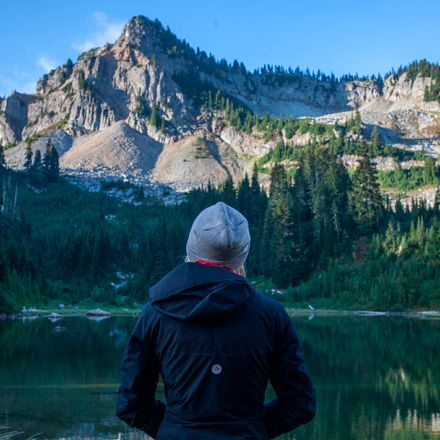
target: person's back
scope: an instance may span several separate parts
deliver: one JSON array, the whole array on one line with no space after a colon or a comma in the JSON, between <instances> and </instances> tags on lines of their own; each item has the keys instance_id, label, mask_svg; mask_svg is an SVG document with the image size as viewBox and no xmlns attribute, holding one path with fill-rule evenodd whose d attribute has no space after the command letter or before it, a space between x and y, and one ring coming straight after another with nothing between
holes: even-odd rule
<instances>
[{"instance_id":1,"label":"person's back","mask_svg":"<svg viewBox=\"0 0 440 440\"><path fill-rule=\"evenodd\" d=\"M275 437L311 420L315 411L315 398L297 337L290 319L281 304L257 293L244 277L225 268L221 263L241 264L247 256L248 247L237 261L222 258L208 264L203 260L181 264L150 289L150 302L143 310L129 342L122 366L122 379L117 414L121 419L158 439L266 439ZM159 373L162 377L167 405L154 399ZM264 401L268 380L272 383L278 398L265 406ZM235 213L227 205L218 204L228 217ZM211 258L212 251L204 249ZM186 250L191 256L191 248Z\"/></svg>"}]
</instances>

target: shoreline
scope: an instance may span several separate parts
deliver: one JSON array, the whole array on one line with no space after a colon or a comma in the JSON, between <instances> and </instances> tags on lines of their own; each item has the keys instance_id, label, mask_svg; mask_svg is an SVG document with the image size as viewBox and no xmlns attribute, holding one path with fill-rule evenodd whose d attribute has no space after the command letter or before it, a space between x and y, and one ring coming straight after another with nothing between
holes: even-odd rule
<instances>
[{"instance_id":1,"label":"shoreline","mask_svg":"<svg viewBox=\"0 0 440 440\"><path fill-rule=\"evenodd\" d=\"M137 317L142 310L142 306L138 308L126 308L108 307L102 306L104 314L89 315L91 308L75 306L74 307L58 308L53 307L47 308L34 308L24 309L18 312L10 314L0 314L0 320L31 319L44 318L49 319L55 322L64 318L86 318L90 320L100 321L112 317ZM285 305L286 310L290 316L310 317L321 316L346 316L369 317L400 317L424 319L440 319L440 310L420 310L392 311L357 309L353 310L317 308L315 309L301 308Z\"/></svg>"},{"instance_id":2,"label":"shoreline","mask_svg":"<svg viewBox=\"0 0 440 440\"><path fill-rule=\"evenodd\" d=\"M440 311L436 310L419 310L397 311L368 310L364 309L348 310L326 309L322 309L318 308L313 310L289 307L285 308L291 316L345 316L372 317L397 317L420 318L440 318Z\"/></svg>"}]
</instances>

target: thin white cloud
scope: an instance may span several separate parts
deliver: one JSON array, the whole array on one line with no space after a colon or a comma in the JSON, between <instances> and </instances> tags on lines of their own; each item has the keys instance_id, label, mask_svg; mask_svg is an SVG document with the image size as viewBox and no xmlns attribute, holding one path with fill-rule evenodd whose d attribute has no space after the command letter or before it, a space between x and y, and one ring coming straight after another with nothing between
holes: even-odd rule
<instances>
[{"instance_id":1,"label":"thin white cloud","mask_svg":"<svg viewBox=\"0 0 440 440\"><path fill-rule=\"evenodd\" d=\"M107 43L112 43L120 36L125 22L110 20L105 13L97 11L93 15L92 17L96 27L96 31L91 34L85 40L73 42L72 48L78 51L83 52L95 47L99 47Z\"/></svg>"},{"instance_id":2,"label":"thin white cloud","mask_svg":"<svg viewBox=\"0 0 440 440\"><path fill-rule=\"evenodd\" d=\"M51 70L55 69L57 65L56 62L49 58L45 56L40 56L37 61L37 63L46 73L51 71Z\"/></svg>"}]
</instances>

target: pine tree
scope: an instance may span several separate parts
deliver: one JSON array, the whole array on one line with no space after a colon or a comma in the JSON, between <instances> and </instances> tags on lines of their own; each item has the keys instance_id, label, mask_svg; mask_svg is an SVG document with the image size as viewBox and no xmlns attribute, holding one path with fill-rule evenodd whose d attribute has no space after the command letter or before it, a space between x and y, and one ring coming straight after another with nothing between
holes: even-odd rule
<instances>
[{"instance_id":1,"label":"pine tree","mask_svg":"<svg viewBox=\"0 0 440 440\"><path fill-rule=\"evenodd\" d=\"M42 164L46 174L49 174L49 171L51 159L51 148L52 144L50 139L50 137L46 143L46 147L42 160Z\"/></svg>"},{"instance_id":2,"label":"pine tree","mask_svg":"<svg viewBox=\"0 0 440 440\"><path fill-rule=\"evenodd\" d=\"M419 250L423 250L425 244L426 236L426 232L424 219L423 217L419 217L417 221L416 234L416 242L419 249Z\"/></svg>"},{"instance_id":3,"label":"pine tree","mask_svg":"<svg viewBox=\"0 0 440 440\"><path fill-rule=\"evenodd\" d=\"M51 158L51 163L50 176L52 180L53 181L57 181L59 178L59 156L57 151L55 147L53 146L52 145Z\"/></svg>"},{"instance_id":4,"label":"pine tree","mask_svg":"<svg viewBox=\"0 0 440 440\"><path fill-rule=\"evenodd\" d=\"M311 206L313 214L312 222L314 239L318 249L320 248L324 240L326 225L329 221L329 209L324 179L325 170L319 160L316 160L313 176L314 183L312 193Z\"/></svg>"},{"instance_id":5,"label":"pine tree","mask_svg":"<svg viewBox=\"0 0 440 440\"><path fill-rule=\"evenodd\" d=\"M311 197L307 181L305 177L302 162L295 174L295 180L292 189L293 207L294 239L297 244L298 254L298 273L300 274L298 281L305 278L309 271L310 261L311 245L313 238L311 220L313 216L310 205L310 199Z\"/></svg>"},{"instance_id":6,"label":"pine tree","mask_svg":"<svg viewBox=\"0 0 440 440\"><path fill-rule=\"evenodd\" d=\"M36 150L32 166L33 169L40 170L43 165L42 160L41 154L40 150Z\"/></svg>"},{"instance_id":7,"label":"pine tree","mask_svg":"<svg viewBox=\"0 0 440 440\"><path fill-rule=\"evenodd\" d=\"M400 222L405 220L406 214L403 208L403 206L401 202L400 196L398 197L397 198L395 203L394 210L395 214L394 214L397 221Z\"/></svg>"},{"instance_id":8,"label":"pine tree","mask_svg":"<svg viewBox=\"0 0 440 440\"><path fill-rule=\"evenodd\" d=\"M272 170L270 189L270 197L265 220L265 229L264 246L271 251L265 259L269 258L270 260L266 262L266 269L271 268L271 276L278 287L286 287L290 284L296 282L301 275L298 270L300 266L299 251L299 247L294 238L294 225L293 202L292 193L288 185L286 173L284 168L281 164L276 164Z\"/></svg>"},{"instance_id":9,"label":"pine tree","mask_svg":"<svg viewBox=\"0 0 440 440\"><path fill-rule=\"evenodd\" d=\"M436 170L436 166L434 158L430 157L425 159L424 176L423 175L424 184L430 184L434 182L438 182L437 174Z\"/></svg>"},{"instance_id":10,"label":"pine tree","mask_svg":"<svg viewBox=\"0 0 440 440\"><path fill-rule=\"evenodd\" d=\"M238 191L237 197L238 209L246 218L249 218L250 210L251 196L251 192L249 180L247 173L245 176L239 186Z\"/></svg>"},{"instance_id":11,"label":"pine tree","mask_svg":"<svg viewBox=\"0 0 440 440\"><path fill-rule=\"evenodd\" d=\"M254 195L259 194L260 190L259 179L259 175L258 168L256 163L255 161L253 168L251 179L251 193Z\"/></svg>"},{"instance_id":12,"label":"pine tree","mask_svg":"<svg viewBox=\"0 0 440 440\"><path fill-rule=\"evenodd\" d=\"M336 249L334 247L336 243L341 241L344 235L345 230L349 223L348 208L348 200L347 196L349 185L349 179L347 171L340 160L338 160L333 156L323 155L322 159L327 166L324 177L324 183L326 194L326 220L324 224L324 241L323 246L326 250L327 254L334 254Z\"/></svg>"},{"instance_id":13,"label":"pine tree","mask_svg":"<svg viewBox=\"0 0 440 440\"><path fill-rule=\"evenodd\" d=\"M25 153L25 158L24 167L26 171L30 171L33 161L32 162L33 155L31 145L30 143L27 143Z\"/></svg>"},{"instance_id":14,"label":"pine tree","mask_svg":"<svg viewBox=\"0 0 440 440\"><path fill-rule=\"evenodd\" d=\"M352 188L349 196L351 212L356 223L360 230L364 233L377 229L384 214L383 200L379 189L379 185L376 178L376 171L367 152L365 142L362 146L363 157L360 161L358 167L353 176L352 183Z\"/></svg>"},{"instance_id":15,"label":"pine tree","mask_svg":"<svg viewBox=\"0 0 440 440\"><path fill-rule=\"evenodd\" d=\"M437 253L437 247L438 247L436 230L434 226L432 226L428 229L426 237L426 243L424 249L424 255L427 257L431 258L435 258Z\"/></svg>"},{"instance_id":16,"label":"pine tree","mask_svg":"<svg viewBox=\"0 0 440 440\"><path fill-rule=\"evenodd\" d=\"M42 159L42 165L43 171L47 181L51 180L50 179L51 158L51 143L50 139L49 139L46 144L46 148Z\"/></svg>"},{"instance_id":17,"label":"pine tree","mask_svg":"<svg viewBox=\"0 0 440 440\"><path fill-rule=\"evenodd\" d=\"M0 143L0 172L4 170L6 167L6 163L4 154L4 150L1 141Z\"/></svg>"},{"instance_id":18,"label":"pine tree","mask_svg":"<svg viewBox=\"0 0 440 440\"><path fill-rule=\"evenodd\" d=\"M166 120L163 118L161 118L161 125L160 130L163 132L165 132L166 128Z\"/></svg>"},{"instance_id":19,"label":"pine tree","mask_svg":"<svg viewBox=\"0 0 440 440\"><path fill-rule=\"evenodd\" d=\"M155 103L153 103L150 118L150 122L153 126L157 128L159 124L159 122L157 110L157 104Z\"/></svg>"},{"instance_id":20,"label":"pine tree","mask_svg":"<svg viewBox=\"0 0 440 440\"><path fill-rule=\"evenodd\" d=\"M275 199L282 196L286 193L288 187L287 180L286 172L284 166L276 162L271 172L270 191L270 195L271 199Z\"/></svg>"},{"instance_id":21,"label":"pine tree","mask_svg":"<svg viewBox=\"0 0 440 440\"><path fill-rule=\"evenodd\" d=\"M44 167L40 150L36 150L34 157L34 160L30 169L30 176L32 184L37 185L42 185L45 180L45 176L46 178Z\"/></svg>"},{"instance_id":22,"label":"pine tree","mask_svg":"<svg viewBox=\"0 0 440 440\"><path fill-rule=\"evenodd\" d=\"M43 168L48 181L52 182L56 182L59 177L59 157L56 149L52 143L50 139L47 141L45 153L43 157Z\"/></svg>"},{"instance_id":23,"label":"pine tree","mask_svg":"<svg viewBox=\"0 0 440 440\"><path fill-rule=\"evenodd\" d=\"M234 186L233 181L231 176L228 176L228 177L224 182L221 187L220 190L221 197L224 202L225 203L231 206L235 206L236 204L236 192Z\"/></svg>"},{"instance_id":24,"label":"pine tree","mask_svg":"<svg viewBox=\"0 0 440 440\"><path fill-rule=\"evenodd\" d=\"M259 249L258 272L262 274L266 278L271 278L273 274L274 269L276 269L275 265L274 256L273 225L273 217L271 211L267 209L264 216L262 231Z\"/></svg>"},{"instance_id":25,"label":"pine tree","mask_svg":"<svg viewBox=\"0 0 440 440\"><path fill-rule=\"evenodd\" d=\"M354 134L355 134L359 136L362 134L362 121L361 116L359 111L356 111L354 121L354 125L353 130Z\"/></svg>"},{"instance_id":26,"label":"pine tree","mask_svg":"<svg viewBox=\"0 0 440 440\"><path fill-rule=\"evenodd\" d=\"M379 156L381 152L381 143L378 131L376 128L373 128L371 132L370 141L371 139L371 151L373 156Z\"/></svg>"}]
</instances>

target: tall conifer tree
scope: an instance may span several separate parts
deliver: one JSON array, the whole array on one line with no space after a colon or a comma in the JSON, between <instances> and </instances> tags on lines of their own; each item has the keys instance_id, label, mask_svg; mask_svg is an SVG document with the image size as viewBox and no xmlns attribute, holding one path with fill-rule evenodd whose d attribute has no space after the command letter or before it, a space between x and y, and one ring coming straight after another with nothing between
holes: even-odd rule
<instances>
[{"instance_id":1,"label":"tall conifer tree","mask_svg":"<svg viewBox=\"0 0 440 440\"><path fill-rule=\"evenodd\" d=\"M4 154L4 150L1 141L0 144L0 172L6 168L6 163Z\"/></svg>"},{"instance_id":2,"label":"tall conifer tree","mask_svg":"<svg viewBox=\"0 0 440 440\"><path fill-rule=\"evenodd\" d=\"M27 143L25 153L25 159L24 166L25 170L29 171L31 169L32 165L33 152L32 151L31 144L29 143Z\"/></svg>"},{"instance_id":3,"label":"tall conifer tree","mask_svg":"<svg viewBox=\"0 0 440 440\"><path fill-rule=\"evenodd\" d=\"M366 150L366 146L364 141L362 148L363 158L360 160L359 165L353 176L352 183L352 188L349 196L350 202L350 206L353 217L360 230L364 233L377 229L383 216L384 212L383 200L379 188L376 176L376 171Z\"/></svg>"}]
</instances>

